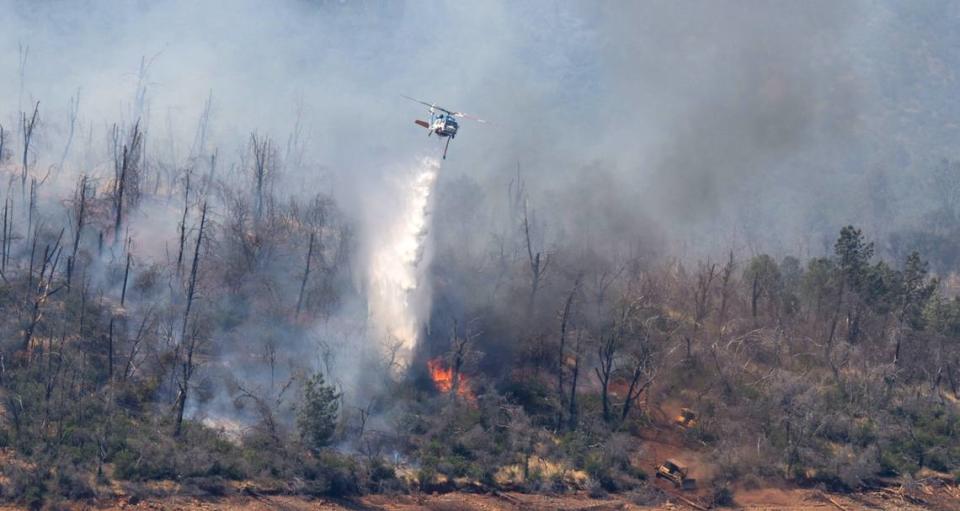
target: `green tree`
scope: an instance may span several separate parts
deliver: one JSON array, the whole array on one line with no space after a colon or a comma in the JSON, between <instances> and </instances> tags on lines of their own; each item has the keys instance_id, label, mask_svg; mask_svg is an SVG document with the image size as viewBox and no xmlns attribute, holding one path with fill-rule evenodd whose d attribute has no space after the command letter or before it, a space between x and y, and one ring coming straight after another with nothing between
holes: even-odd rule
<instances>
[{"instance_id":1,"label":"green tree","mask_svg":"<svg viewBox=\"0 0 960 511\"><path fill-rule=\"evenodd\" d=\"M846 311L847 337L849 342L855 342L860 336L861 303L857 296L849 300L845 299L847 289L858 295L867 286L871 268L869 261L873 257L874 249L873 243L866 242L861 230L849 225L842 229L834 248L840 279L840 283L835 310L839 312L843 303L848 301ZM839 314L835 314L831 326L827 344L829 350L832 345Z\"/></svg>"},{"instance_id":2,"label":"green tree","mask_svg":"<svg viewBox=\"0 0 960 511\"><path fill-rule=\"evenodd\" d=\"M928 302L936 291L939 282L935 279L928 279L928 265L926 261L922 260L918 252L913 252L908 257L900 279L896 302L898 323L894 359L895 364L900 361L902 344L904 340L904 330L905 326L918 330L923 328L923 314Z\"/></svg>"},{"instance_id":3,"label":"green tree","mask_svg":"<svg viewBox=\"0 0 960 511\"><path fill-rule=\"evenodd\" d=\"M758 314L759 299L766 297L771 315L776 313L779 295L782 288L781 272L775 260L767 254L762 254L752 258L745 269L743 280L750 287L751 307L751 315L755 322Z\"/></svg>"},{"instance_id":4,"label":"green tree","mask_svg":"<svg viewBox=\"0 0 960 511\"><path fill-rule=\"evenodd\" d=\"M863 275L859 292L859 298L875 313L880 316L888 314L893 310L903 294L903 275L891 267L885 261L879 261L866 269Z\"/></svg>"},{"instance_id":5,"label":"green tree","mask_svg":"<svg viewBox=\"0 0 960 511\"><path fill-rule=\"evenodd\" d=\"M297 425L302 439L308 448L316 452L329 444L335 430L340 397L332 385L326 385L322 373L318 372L304 382L302 402L297 414Z\"/></svg>"},{"instance_id":6,"label":"green tree","mask_svg":"<svg viewBox=\"0 0 960 511\"><path fill-rule=\"evenodd\" d=\"M814 312L815 318L820 318L823 313L828 310L829 298L837 294L839 286L834 277L836 270L834 262L830 258L821 257L810 260L800 282L800 293L802 298Z\"/></svg>"},{"instance_id":7,"label":"green tree","mask_svg":"<svg viewBox=\"0 0 960 511\"><path fill-rule=\"evenodd\" d=\"M936 293L928 302L923 313L923 320L934 332L947 337L960 339L960 297L955 297L950 299Z\"/></svg>"},{"instance_id":8,"label":"green tree","mask_svg":"<svg viewBox=\"0 0 960 511\"><path fill-rule=\"evenodd\" d=\"M922 328L923 311L931 297L935 294L938 284L938 279L928 279L929 272L928 263L921 258L919 253L915 251L908 256L903 272L902 283L902 288L899 301L900 315L898 319L902 322L906 321L912 328Z\"/></svg>"},{"instance_id":9,"label":"green tree","mask_svg":"<svg viewBox=\"0 0 960 511\"><path fill-rule=\"evenodd\" d=\"M869 268L869 262L873 255L874 251L873 243L866 243L862 231L851 226L847 226L842 229L834 248L838 266L847 287L854 291L860 291Z\"/></svg>"}]
</instances>

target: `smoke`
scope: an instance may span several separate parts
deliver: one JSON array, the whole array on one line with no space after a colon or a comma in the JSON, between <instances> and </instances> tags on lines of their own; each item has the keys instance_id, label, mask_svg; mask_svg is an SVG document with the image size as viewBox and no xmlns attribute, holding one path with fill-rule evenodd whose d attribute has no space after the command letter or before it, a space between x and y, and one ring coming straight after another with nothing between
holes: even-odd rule
<instances>
[{"instance_id":1,"label":"smoke","mask_svg":"<svg viewBox=\"0 0 960 511\"><path fill-rule=\"evenodd\" d=\"M941 2L690 2L530 2L342 1L338 0L99 2L0 0L0 122L8 133L4 171L15 173L21 112L40 102L40 129L29 155L42 200L60 208L38 208L45 224L57 226L81 173L91 177L91 192L104 193L112 177L111 128L115 122L123 133L139 119L153 192L126 221L137 265L168 262L177 253L182 194L166 195L186 168L237 190L250 190L247 144L251 131L274 140L277 164L269 183L279 200L308 202L319 194L332 197L344 223L357 229L347 277L329 284L345 298L302 337L265 322L231 331L221 354L240 379L271 381L262 364L245 360L269 338L288 367L308 361L348 384L366 370L367 343L397 348L398 361L406 363L442 297L454 308L478 298L485 284L453 264L439 268L442 256L478 267L525 254L513 240L520 229L507 193L524 182L537 249L546 253L590 249L606 253L633 251L696 257L736 250L795 252L801 241L809 253L846 223L892 228L920 219L929 199L924 168L943 157L956 157L957 79L957 6ZM440 175L437 156L415 156L425 137L411 122L424 112L399 95L408 94L493 121L490 125L464 124ZM266 292L260 281L238 281L280 311L294 307L307 246L273 256L259 280L284 283ZM230 226L228 200L211 203L211 221ZM327 239L325 259L335 259L338 243ZM230 304L245 318L248 303ZM187 224L197 223L194 203ZM20 189L2 191L17 199Z\"/></svg>"},{"instance_id":2,"label":"smoke","mask_svg":"<svg viewBox=\"0 0 960 511\"><path fill-rule=\"evenodd\" d=\"M464 3L292 0L265 7L259 2L36 2L0 1L0 66L7 71L0 83L0 122L9 129L18 125L18 112L39 99L44 127L37 154L63 155L72 96L79 97L77 129L67 162L90 168L103 163L105 134L110 123L130 124L141 117L150 157L173 167L192 155L198 138L218 154L225 170L251 130L271 134L277 141L299 140L276 191L295 195L319 187L334 194L350 215L360 218L363 188L380 186L387 162L404 161L418 134L409 124L416 111L398 95L409 94L496 121L489 126L466 126L444 174L470 177L491 197L502 193L519 160L538 212L551 222L550 231L575 239L640 237L661 227L672 241L727 251L729 233L738 232L758 250L787 247L812 233L833 232L839 224L872 222L862 205L869 197L842 200L839 190L866 190L867 173L885 171L898 204L915 204L922 197L908 181L928 163L952 154L954 37L945 24L957 7L937 2L803 2L504 2ZM628 225L637 214L643 217L635 232L584 232L575 225L598 202L623 215L609 224ZM203 137L198 137L197 120L212 95L212 110ZM903 223L920 215L900 208L886 224ZM615 202L606 196L610 186L619 193ZM583 201L549 202L575 195Z\"/></svg>"},{"instance_id":3,"label":"smoke","mask_svg":"<svg viewBox=\"0 0 960 511\"><path fill-rule=\"evenodd\" d=\"M370 317L374 324L374 337L385 340L386 349L396 349L396 362L403 368L409 363L430 310L430 285L427 272L432 254L431 237L431 212L435 187L441 164L437 156L425 156L395 177L392 204L380 210L391 212L385 217L370 217L365 230L369 254L367 269L367 297Z\"/></svg>"}]
</instances>

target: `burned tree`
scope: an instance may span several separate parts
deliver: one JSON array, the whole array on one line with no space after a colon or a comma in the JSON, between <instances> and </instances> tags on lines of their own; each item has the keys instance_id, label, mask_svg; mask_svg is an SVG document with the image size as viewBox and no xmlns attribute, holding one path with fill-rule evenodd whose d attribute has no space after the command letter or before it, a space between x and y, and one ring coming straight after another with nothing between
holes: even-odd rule
<instances>
[{"instance_id":1,"label":"burned tree","mask_svg":"<svg viewBox=\"0 0 960 511\"><path fill-rule=\"evenodd\" d=\"M185 173L184 180L184 203L183 210L180 222L178 226L179 236L179 245L176 268L177 266L177 273L180 274L182 269L183 258L187 234L186 222L189 211L190 199L191 172L189 170Z\"/></svg>"},{"instance_id":2,"label":"burned tree","mask_svg":"<svg viewBox=\"0 0 960 511\"><path fill-rule=\"evenodd\" d=\"M566 398L564 378L567 364L567 340L568 330L572 325L574 312L573 307L575 298L578 293L582 276L578 274L566 299L560 315L560 334L556 370L558 402L557 425L558 430L562 425ZM573 388L570 397L570 413L572 416L575 409L575 398L576 380L579 369L579 349L576 353L576 366L572 384ZM580 337L578 332L577 344L579 348Z\"/></svg>"},{"instance_id":3,"label":"burned tree","mask_svg":"<svg viewBox=\"0 0 960 511\"><path fill-rule=\"evenodd\" d=\"M530 272L531 275L528 305L528 311L532 313L535 305L537 293L540 287L541 282L549 264L549 255L545 255L540 251L534 250L531 236L530 215L529 215L526 201L524 201L523 208L523 223L522 225Z\"/></svg>"},{"instance_id":4,"label":"burned tree","mask_svg":"<svg viewBox=\"0 0 960 511\"><path fill-rule=\"evenodd\" d=\"M629 383L621 410L621 420L626 420L634 404L639 398L656 380L662 364L660 349L655 340L652 324L659 319L655 316L647 319L640 318L634 319L635 324L631 333L632 341L626 352Z\"/></svg>"},{"instance_id":5,"label":"burned tree","mask_svg":"<svg viewBox=\"0 0 960 511\"><path fill-rule=\"evenodd\" d=\"M67 280L67 284L68 290L71 283L74 270L77 264L77 257L81 241L86 220L87 208L87 195L88 179L86 175L83 175L80 180L76 194L74 210L75 217L74 232L74 239L71 254L68 259Z\"/></svg>"},{"instance_id":6,"label":"burned tree","mask_svg":"<svg viewBox=\"0 0 960 511\"><path fill-rule=\"evenodd\" d=\"M708 262L701 265L697 274L695 286L693 292L694 309L691 327L691 331L685 336L686 350L686 358L688 362L693 360L692 345L693 341L704 326L705 321L709 315L711 294L714 280L718 275L717 264Z\"/></svg>"},{"instance_id":7,"label":"burned tree","mask_svg":"<svg viewBox=\"0 0 960 511\"><path fill-rule=\"evenodd\" d=\"M30 147L35 135L34 133L38 120L39 101L36 103L32 113L28 118L27 113L21 112L21 132L23 144L22 150L21 169L21 187L25 189L28 172Z\"/></svg>"},{"instance_id":8,"label":"burned tree","mask_svg":"<svg viewBox=\"0 0 960 511\"><path fill-rule=\"evenodd\" d=\"M204 203L201 210L201 216L195 249L191 269L186 297L186 302L180 339L181 350L179 363L180 375L178 383L178 394L176 402L176 418L174 436L179 436L181 432L184 413L188 396L189 387L195 368L194 356L199 345L199 335L189 330L191 316L190 315L194 301L205 225L207 213L207 204Z\"/></svg>"},{"instance_id":9,"label":"burned tree","mask_svg":"<svg viewBox=\"0 0 960 511\"><path fill-rule=\"evenodd\" d=\"M452 399L456 400L458 396L471 395L469 389L463 389L464 381L463 372L467 363L471 361L476 355L472 348L471 341L475 335L471 335L461 331L458 327L458 323L454 321L451 334L450 349L448 355L451 371L451 380L449 393Z\"/></svg>"},{"instance_id":10,"label":"burned tree","mask_svg":"<svg viewBox=\"0 0 960 511\"><path fill-rule=\"evenodd\" d=\"M583 354L584 332L577 329L575 342L573 346L573 366L571 369L571 380L568 403L568 417L567 426L571 431L577 428L579 412L578 414L577 393L580 373L581 359Z\"/></svg>"},{"instance_id":11,"label":"burned tree","mask_svg":"<svg viewBox=\"0 0 960 511\"><path fill-rule=\"evenodd\" d=\"M119 241L123 219L124 205L136 205L139 192L141 153L143 139L138 120L134 125L129 137L129 141L121 145L119 129L115 126L113 134L114 152L114 184L113 189L114 211L114 242Z\"/></svg>"},{"instance_id":12,"label":"burned tree","mask_svg":"<svg viewBox=\"0 0 960 511\"><path fill-rule=\"evenodd\" d=\"M78 89L75 95L70 98L68 108L68 130L67 139L59 162L58 169L62 171L66 160L69 154L74 136L77 121L80 97L80 90Z\"/></svg>"},{"instance_id":13,"label":"burned tree","mask_svg":"<svg viewBox=\"0 0 960 511\"><path fill-rule=\"evenodd\" d=\"M607 332L601 336L597 354L598 366L594 370L600 384L600 388L603 416L604 421L609 422L612 420L610 401L610 385L616 366L615 364L618 354L620 339L616 332Z\"/></svg>"},{"instance_id":14,"label":"burned tree","mask_svg":"<svg viewBox=\"0 0 960 511\"><path fill-rule=\"evenodd\" d=\"M609 422L613 421L610 391L610 384L616 376L620 366L621 351L624 347L628 333L629 324L639 305L628 300L622 300L617 309L615 318L607 325L601 329L597 351L598 366L594 370L601 387L601 399L604 421Z\"/></svg>"},{"instance_id":15,"label":"burned tree","mask_svg":"<svg viewBox=\"0 0 960 511\"><path fill-rule=\"evenodd\" d=\"M33 337L43 317L44 308L50 298L59 291L62 287L54 287L54 280L62 249L61 242L63 234L62 228L53 245L47 244L44 251L36 286L33 290L32 310L29 321L24 329L24 333L22 346L25 353L29 354ZM32 269L31 271L31 287L32 285ZM36 241L36 234L33 240Z\"/></svg>"},{"instance_id":16,"label":"burned tree","mask_svg":"<svg viewBox=\"0 0 960 511\"><path fill-rule=\"evenodd\" d=\"M13 206L9 196L4 201L3 220L3 225L2 240L0 240L0 273L5 272L9 258L13 227Z\"/></svg>"},{"instance_id":17,"label":"burned tree","mask_svg":"<svg viewBox=\"0 0 960 511\"><path fill-rule=\"evenodd\" d=\"M299 317L301 310L305 291L307 284L309 278L314 247L315 233L311 232L308 244L308 250L306 260L304 273L301 282L298 298L296 309L296 317Z\"/></svg>"},{"instance_id":18,"label":"burned tree","mask_svg":"<svg viewBox=\"0 0 960 511\"><path fill-rule=\"evenodd\" d=\"M255 192L255 219L258 223L262 218L265 202L266 187L270 172L272 172L273 158L273 150L271 141L269 137L260 138L256 133L251 134L250 142L253 158L253 172Z\"/></svg>"}]
</instances>

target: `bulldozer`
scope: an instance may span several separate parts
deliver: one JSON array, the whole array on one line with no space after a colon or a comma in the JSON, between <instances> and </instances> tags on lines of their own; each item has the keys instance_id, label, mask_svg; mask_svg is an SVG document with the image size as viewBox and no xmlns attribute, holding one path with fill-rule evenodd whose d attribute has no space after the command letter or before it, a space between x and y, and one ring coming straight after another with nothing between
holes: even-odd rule
<instances>
[{"instance_id":1,"label":"bulldozer","mask_svg":"<svg viewBox=\"0 0 960 511\"><path fill-rule=\"evenodd\" d=\"M681 408L679 415L676 416L674 420L675 424L685 429L690 428L696 426L697 422L697 414L692 410L688 408Z\"/></svg>"},{"instance_id":2,"label":"bulldozer","mask_svg":"<svg viewBox=\"0 0 960 511\"><path fill-rule=\"evenodd\" d=\"M696 480L688 477L688 470L686 466L679 462L673 459L668 459L656 467L655 477L666 479L674 484L678 488L684 490L691 490L696 488Z\"/></svg>"}]
</instances>

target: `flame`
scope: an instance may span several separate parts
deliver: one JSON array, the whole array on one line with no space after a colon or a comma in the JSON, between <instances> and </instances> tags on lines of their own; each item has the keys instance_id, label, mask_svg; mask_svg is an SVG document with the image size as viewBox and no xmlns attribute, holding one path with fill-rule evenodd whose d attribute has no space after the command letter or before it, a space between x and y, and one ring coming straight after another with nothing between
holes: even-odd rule
<instances>
[{"instance_id":1,"label":"flame","mask_svg":"<svg viewBox=\"0 0 960 511\"><path fill-rule=\"evenodd\" d=\"M455 385L453 369L446 367L441 358L437 357L428 361L427 364L430 375L435 387L442 393L447 394L451 392ZM470 386L469 379L461 373L457 374L456 391L456 395L472 404L476 402L476 398Z\"/></svg>"}]
</instances>

